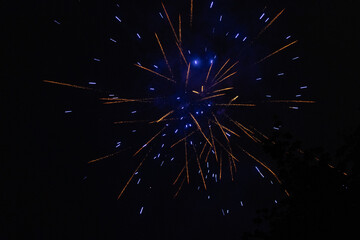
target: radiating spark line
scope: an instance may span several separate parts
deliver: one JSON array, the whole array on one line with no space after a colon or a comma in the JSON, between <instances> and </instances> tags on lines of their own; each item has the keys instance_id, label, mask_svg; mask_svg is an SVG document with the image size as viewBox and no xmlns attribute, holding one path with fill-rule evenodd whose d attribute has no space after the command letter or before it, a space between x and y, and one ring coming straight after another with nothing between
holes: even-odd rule
<instances>
[{"instance_id":1,"label":"radiating spark line","mask_svg":"<svg viewBox=\"0 0 360 240\"><path fill-rule=\"evenodd\" d=\"M190 27L192 27L193 13L193 0L191 0L190 13Z\"/></svg>"},{"instance_id":2,"label":"radiating spark line","mask_svg":"<svg viewBox=\"0 0 360 240\"><path fill-rule=\"evenodd\" d=\"M253 126L252 128L263 137L268 140L270 138L268 137L264 134L255 128Z\"/></svg>"},{"instance_id":3,"label":"radiating spark line","mask_svg":"<svg viewBox=\"0 0 360 240\"><path fill-rule=\"evenodd\" d=\"M226 148L218 139L214 137L215 140L226 152L238 162L241 162L232 154L234 153L232 153L227 149Z\"/></svg>"},{"instance_id":4,"label":"radiating spark line","mask_svg":"<svg viewBox=\"0 0 360 240\"><path fill-rule=\"evenodd\" d=\"M244 149L239 146L241 150L254 160L260 164L270 172L277 180L280 184L282 184L281 180L279 178L268 166L258 159L249 153Z\"/></svg>"},{"instance_id":5,"label":"radiating spark line","mask_svg":"<svg viewBox=\"0 0 360 240\"><path fill-rule=\"evenodd\" d=\"M202 134L205 139L210 145L211 146L212 146L211 142L209 140L206 136L204 132L202 130L198 122L194 116L190 113L189 114L193 120L199 130Z\"/></svg>"},{"instance_id":6,"label":"radiating spark line","mask_svg":"<svg viewBox=\"0 0 360 240\"><path fill-rule=\"evenodd\" d=\"M133 64L136 66L140 68L150 72L163 78L167 79L167 80L172 82L175 83L177 82L172 79L156 72L152 70L145 67L141 66L137 64Z\"/></svg>"},{"instance_id":7,"label":"radiating spark line","mask_svg":"<svg viewBox=\"0 0 360 240\"><path fill-rule=\"evenodd\" d=\"M231 106L229 107L233 106L236 107L234 106L239 107L254 107L257 105L255 104L214 104L217 106Z\"/></svg>"},{"instance_id":8,"label":"radiating spark line","mask_svg":"<svg viewBox=\"0 0 360 240\"><path fill-rule=\"evenodd\" d=\"M274 55L275 54L276 54L281 51L294 44L299 41L297 40L294 41L288 44L273 52L263 58L257 62L255 63L257 64L261 62Z\"/></svg>"},{"instance_id":9,"label":"radiating spark line","mask_svg":"<svg viewBox=\"0 0 360 240\"><path fill-rule=\"evenodd\" d=\"M213 64L213 63L212 61L208 71L205 81L205 85L207 82L209 77Z\"/></svg>"},{"instance_id":10,"label":"radiating spark line","mask_svg":"<svg viewBox=\"0 0 360 240\"><path fill-rule=\"evenodd\" d=\"M229 58L220 69L214 77L213 80L214 81L218 75L219 75L222 70L230 60L230 58Z\"/></svg>"},{"instance_id":11,"label":"radiating spark line","mask_svg":"<svg viewBox=\"0 0 360 240\"><path fill-rule=\"evenodd\" d=\"M260 32L257 36L257 38L269 27L270 27L275 20L284 12L285 8L283 9L269 22Z\"/></svg>"},{"instance_id":12,"label":"radiating spark line","mask_svg":"<svg viewBox=\"0 0 360 240\"><path fill-rule=\"evenodd\" d=\"M199 168L203 183L205 190L207 190L206 184L203 174L199 160L199 158L196 152L195 146L193 144L193 148L196 156L197 163Z\"/></svg>"},{"instance_id":13,"label":"radiating spark line","mask_svg":"<svg viewBox=\"0 0 360 240\"><path fill-rule=\"evenodd\" d=\"M180 119L178 118L166 118L162 120L162 122L169 121L177 121ZM158 123L156 119L155 121L152 121L148 123L151 124Z\"/></svg>"},{"instance_id":14,"label":"radiating spark line","mask_svg":"<svg viewBox=\"0 0 360 240\"><path fill-rule=\"evenodd\" d=\"M239 135L235 132L221 124L220 125L221 127L227 131L240 138L240 135ZM218 124L216 122L212 121L213 123Z\"/></svg>"},{"instance_id":15,"label":"radiating spark line","mask_svg":"<svg viewBox=\"0 0 360 240\"><path fill-rule=\"evenodd\" d=\"M191 64L190 62L188 65L186 79L185 84L185 88L186 90L188 83L190 70Z\"/></svg>"},{"instance_id":16,"label":"radiating spark line","mask_svg":"<svg viewBox=\"0 0 360 240\"><path fill-rule=\"evenodd\" d=\"M136 123L140 123L149 122L149 120L131 120L129 121L118 121L113 123L116 124L127 124Z\"/></svg>"},{"instance_id":17,"label":"radiating spark line","mask_svg":"<svg viewBox=\"0 0 360 240\"><path fill-rule=\"evenodd\" d=\"M210 88L211 88L219 84L229 78L237 73L238 72L234 72L232 73L218 81L213 84Z\"/></svg>"},{"instance_id":18,"label":"radiating spark line","mask_svg":"<svg viewBox=\"0 0 360 240\"><path fill-rule=\"evenodd\" d=\"M176 44L183 59L186 65L188 65L188 63L182 50L181 46L176 42Z\"/></svg>"},{"instance_id":19,"label":"radiating spark line","mask_svg":"<svg viewBox=\"0 0 360 240\"><path fill-rule=\"evenodd\" d=\"M149 144L160 134L166 129L166 126L156 134L145 144L136 152L135 152L133 156L136 156L143 148Z\"/></svg>"},{"instance_id":20,"label":"radiating spark line","mask_svg":"<svg viewBox=\"0 0 360 240\"><path fill-rule=\"evenodd\" d=\"M238 63L240 62L238 61L236 62L225 71L218 79L218 80L215 81L221 81L222 77L228 72Z\"/></svg>"},{"instance_id":21,"label":"radiating spark line","mask_svg":"<svg viewBox=\"0 0 360 240\"><path fill-rule=\"evenodd\" d=\"M199 156L200 160L202 156L202 155L204 152L207 145L207 143L206 141L201 152Z\"/></svg>"},{"instance_id":22,"label":"radiating spark line","mask_svg":"<svg viewBox=\"0 0 360 240\"><path fill-rule=\"evenodd\" d=\"M196 129L195 131L193 131L187 135L183 138L179 140L170 147L171 148L172 148L176 145L185 140L197 131Z\"/></svg>"},{"instance_id":23,"label":"radiating spark line","mask_svg":"<svg viewBox=\"0 0 360 240\"><path fill-rule=\"evenodd\" d=\"M147 157L151 150L152 149L150 149L143 159L135 170L132 175L129 179L125 186L123 188L119 195L118 194L117 200L119 200L125 190L133 178L135 174L139 169L140 168Z\"/></svg>"},{"instance_id":24,"label":"radiating spark line","mask_svg":"<svg viewBox=\"0 0 360 240\"><path fill-rule=\"evenodd\" d=\"M208 158L212 148L210 146L209 149L205 159L204 162L207 163Z\"/></svg>"},{"instance_id":25,"label":"radiating spark line","mask_svg":"<svg viewBox=\"0 0 360 240\"><path fill-rule=\"evenodd\" d=\"M94 89L86 87L70 84L66 83L58 82L47 80L43 80L43 82L55 84L65 86L76 88L88 90L92 90Z\"/></svg>"},{"instance_id":26,"label":"radiating spark line","mask_svg":"<svg viewBox=\"0 0 360 240\"><path fill-rule=\"evenodd\" d=\"M232 181L234 181L233 173L232 168L232 163L230 157L228 158L229 162L229 165L231 176Z\"/></svg>"},{"instance_id":27,"label":"radiating spark line","mask_svg":"<svg viewBox=\"0 0 360 240\"><path fill-rule=\"evenodd\" d=\"M217 90L215 90L211 93L216 93L224 91L226 91L234 89L234 87L230 87L221 89Z\"/></svg>"},{"instance_id":28,"label":"radiating spark line","mask_svg":"<svg viewBox=\"0 0 360 240\"><path fill-rule=\"evenodd\" d=\"M254 136L251 136L255 134L250 130L237 121L235 121L229 117L227 116L230 120L231 121L243 131L243 133L244 133L255 142L257 143L261 141Z\"/></svg>"},{"instance_id":29,"label":"radiating spark line","mask_svg":"<svg viewBox=\"0 0 360 240\"><path fill-rule=\"evenodd\" d=\"M181 45L182 41L182 32L181 29L182 31L181 22L181 16L179 13L179 41Z\"/></svg>"},{"instance_id":30,"label":"radiating spark line","mask_svg":"<svg viewBox=\"0 0 360 240\"><path fill-rule=\"evenodd\" d=\"M201 88L201 92L205 91L204 90L204 86L202 84Z\"/></svg>"},{"instance_id":31,"label":"radiating spark line","mask_svg":"<svg viewBox=\"0 0 360 240\"><path fill-rule=\"evenodd\" d=\"M215 115L216 114L212 113L213 116L216 122L216 123L219 127L221 131L225 137L228 142L229 142L229 140L222 127Z\"/></svg>"},{"instance_id":32,"label":"radiating spark line","mask_svg":"<svg viewBox=\"0 0 360 240\"><path fill-rule=\"evenodd\" d=\"M174 112L174 110L171 110L171 111L167 113L159 119L156 121L158 123Z\"/></svg>"},{"instance_id":33,"label":"radiating spark line","mask_svg":"<svg viewBox=\"0 0 360 240\"><path fill-rule=\"evenodd\" d=\"M178 180L183 172L185 168L185 165L180 172L175 180L174 179L173 185L175 185Z\"/></svg>"},{"instance_id":34,"label":"radiating spark line","mask_svg":"<svg viewBox=\"0 0 360 240\"><path fill-rule=\"evenodd\" d=\"M175 199L182 188L183 184L184 183L186 178L184 176L184 178L180 185L178 190L174 196Z\"/></svg>"},{"instance_id":35,"label":"radiating spark line","mask_svg":"<svg viewBox=\"0 0 360 240\"><path fill-rule=\"evenodd\" d=\"M219 180L221 180L222 174L222 154L220 154L219 162L220 160L219 167Z\"/></svg>"},{"instance_id":36,"label":"radiating spark line","mask_svg":"<svg viewBox=\"0 0 360 240\"><path fill-rule=\"evenodd\" d=\"M268 102L277 103L316 103L316 101L302 100L271 100Z\"/></svg>"},{"instance_id":37,"label":"radiating spark line","mask_svg":"<svg viewBox=\"0 0 360 240\"><path fill-rule=\"evenodd\" d=\"M184 146L185 154L185 162L186 174L187 182L189 185L189 173L188 164L187 149L187 142L185 138L184 144L185 148Z\"/></svg>"},{"instance_id":38,"label":"radiating spark line","mask_svg":"<svg viewBox=\"0 0 360 240\"><path fill-rule=\"evenodd\" d=\"M205 97L199 100L199 101L203 101L209 99L222 96L227 95L224 93L220 94L218 94Z\"/></svg>"},{"instance_id":39,"label":"radiating spark line","mask_svg":"<svg viewBox=\"0 0 360 240\"><path fill-rule=\"evenodd\" d=\"M171 21L165 7L163 3L161 3L166 16L170 26L172 30L175 37L177 44L179 41L179 40L176 34L175 30Z\"/></svg>"},{"instance_id":40,"label":"radiating spark line","mask_svg":"<svg viewBox=\"0 0 360 240\"><path fill-rule=\"evenodd\" d=\"M164 50L160 41L156 33L155 32L155 36L156 38L162 53L167 66L171 75L173 76L172 70L169 63Z\"/></svg>"},{"instance_id":41,"label":"radiating spark line","mask_svg":"<svg viewBox=\"0 0 360 240\"><path fill-rule=\"evenodd\" d=\"M129 148L125 148L127 149L123 149L114 153L109 154L99 158L89 161L88 163L92 163L108 158L116 155L126 150L131 149Z\"/></svg>"},{"instance_id":42,"label":"radiating spark line","mask_svg":"<svg viewBox=\"0 0 360 240\"><path fill-rule=\"evenodd\" d=\"M228 104L230 104L238 98L238 96L236 96L230 100Z\"/></svg>"},{"instance_id":43,"label":"radiating spark line","mask_svg":"<svg viewBox=\"0 0 360 240\"><path fill-rule=\"evenodd\" d=\"M214 138L211 127L210 122L210 120L208 121L210 134L212 142L212 147L214 150L216 162L218 162L218 158L217 154L216 147L214 140ZM210 146L210 148L209 151L211 148Z\"/></svg>"},{"instance_id":44,"label":"radiating spark line","mask_svg":"<svg viewBox=\"0 0 360 240\"><path fill-rule=\"evenodd\" d=\"M200 93L194 90L192 90L192 92L199 95Z\"/></svg>"}]
</instances>

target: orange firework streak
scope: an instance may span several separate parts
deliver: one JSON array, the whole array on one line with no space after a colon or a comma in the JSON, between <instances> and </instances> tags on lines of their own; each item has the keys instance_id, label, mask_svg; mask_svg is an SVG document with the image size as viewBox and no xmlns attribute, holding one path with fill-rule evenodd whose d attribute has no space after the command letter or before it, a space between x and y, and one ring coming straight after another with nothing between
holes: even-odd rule
<instances>
[{"instance_id":1,"label":"orange firework streak","mask_svg":"<svg viewBox=\"0 0 360 240\"><path fill-rule=\"evenodd\" d=\"M224 93L220 94L218 94L206 97L203 98L198 101L203 101L209 99L222 96L227 95Z\"/></svg>"},{"instance_id":2,"label":"orange firework streak","mask_svg":"<svg viewBox=\"0 0 360 240\"><path fill-rule=\"evenodd\" d=\"M196 152L195 146L193 144L193 148L196 156L197 162L199 168L203 183L205 190L207 190L206 184L203 174L199 160L199 158Z\"/></svg>"},{"instance_id":3,"label":"orange firework streak","mask_svg":"<svg viewBox=\"0 0 360 240\"><path fill-rule=\"evenodd\" d=\"M183 185L183 183L184 183L186 178L184 177L183 181L182 181L178 190L174 196L174 198L176 198L181 189Z\"/></svg>"},{"instance_id":4,"label":"orange firework streak","mask_svg":"<svg viewBox=\"0 0 360 240\"><path fill-rule=\"evenodd\" d=\"M141 66L137 64L133 64L136 66L140 68L150 72L163 78L165 78L165 79L174 83L176 83L176 81L174 81L174 80L170 78L160 74L152 70L145 67Z\"/></svg>"},{"instance_id":5,"label":"orange firework streak","mask_svg":"<svg viewBox=\"0 0 360 240\"><path fill-rule=\"evenodd\" d=\"M181 24L181 16L179 13L179 39L180 45L182 43L182 39Z\"/></svg>"},{"instance_id":6,"label":"orange firework streak","mask_svg":"<svg viewBox=\"0 0 360 240\"><path fill-rule=\"evenodd\" d=\"M235 97L229 101L229 105L230 104L238 98L238 96Z\"/></svg>"},{"instance_id":7,"label":"orange firework streak","mask_svg":"<svg viewBox=\"0 0 360 240\"><path fill-rule=\"evenodd\" d=\"M215 90L211 93L216 93L224 91L226 91L234 89L234 87L230 87L221 89L217 90Z\"/></svg>"},{"instance_id":8,"label":"orange firework streak","mask_svg":"<svg viewBox=\"0 0 360 240\"><path fill-rule=\"evenodd\" d=\"M216 162L218 162L218 158L217 154L216 147L214 140L214 138L212 132L211 126L210 123L210 119L208 122L210 134L212 142L212 147L210 144L210 147L209 152L211 149L211 147L214 149Z\"/></svg>"},{"instance_id":9,"label":"orange firework streak","mask_svg":"<svg viewBox=\"0 0 360 240\"><path fill-rule=\"evenodd\" d=\"M219 127L224 136L229 143L229 140L222 127L218 120L214 114L213 112L212 114L213 116L216 122L216 123Z\"/></svg>"},{"instance_id":10,"label":"orange firework streak","mask_svg":"<svg viewBox=\"0 0 360 240\"><path fill-rule=\"evenodd\" d=\"M180 172L175 180L174 179L173 185L175 185L178 180L183 172L185 168L185 165Z\"/></svg>"},{"instance_id":11,"label":"orange firework streak","mask_svg":"<svg viewBox=\"0 0 360 240\"><path fill-rule=\"evenodd\" d=\"M135 156L146 146L151 142L160 134L164 131L166 127L165 127L156 134L145 144L135 153L134 154L133 156Z\"/></svg>"},{"instance_id":12,"label":"orange firework streak","mask_svg":"<svg viewBox=\"0 0 360 240\"><path fill-rule=\"evenodd\" d=\"M233 182L234 180L232 168L232 163L229 157L228 161L229 159L229 167L231 175L231 178Z\"/></svg>"},{"instance_id":13,"label":"orange firework streak","mask_svg":"<svg viewBox=\"0 0 360 240\"><path fill-rule=\"evenodd\" d=\"M156 121L158 123L174 112L174 110L173 110L169 112Z\"/></svg>"},{"instance_id":14,"label":"orange firework streak","mask_svg":"<svg viewBox=\"0 0 360 240\"><path fill-rule=\"evenodd\" d=\"M187 181L189 184L189 175L188 166L187 151L187 142L185 138L184 144L185 148L184 146L185 154L185 163L186 173Z\"/></svg>"},{"instance_id":15,"label":"orange firework streak","mask_svg":"<svg viewBox=\"0 0 360 240\"><path fill-rule=\"evenodd\" d=\"M213 79L213 82L215 80L218 75L230 60L230 58L229 58L220 69L216 74Z\"/></svg>"},{"instance_id":16,"label":"orange firework streak","mask_svg":"<svg viewBox=\"0 0 360 240\"><path fill-rule=\"evenodd\" d=\"M193 0L191 0L190 13L190 27L192 27L193 13Z\"/></svg>"},{"instance_id":17,"label":"orange firework streak","mask_svg":"<svg viewBox=\"0 0 360 240\"><path fill-rule=\"evenodd\" d=\"M186 65L188 65L187 61L183 53L181 46L180 47L179 43L176 42L176 44L183 59Z\"/></svg>"},{"instance_id":18,"label":"orange firework streak","mask_svg":"<svg viewBox=\"0 0 360 240\"><path fill-rule=\"evenodd\" d=\"M179 41L178 37L177 36L174 28L167 12L165 7L163 3L161 3L166 16L170 26L176 39L177 44Z\"/></svg>"},{"instance_id":19,"label":"orange firework streak","mask_svg":"<svg viewBox=\"0 0 360 240\"><path fill-rule=\"evenodd\" d=\"M236 62L225 71L219 78L220 79L216 81L220 81L224 75L228 72L238 63L240 62L238 61Z\"/></svg>"},{"instance_id":20,"label":"orange firework streak","mask_svg":"<svg viewBox=\"0 0 360 240\"><path fill-rule=\"evenodd\" d=\"M172 148L179 143L185 140L197 131L196 129L195 131L193 131L189 134L175 143L169 148Z\"/></svg>"},{"instance_id":21,"label":"orange firework streak","mask_svg":"<svg viewBox=\"0 0 360 240\"><path fill-rule=\"evenodd\" d=\"M284 12L285 8L283 9L269 22L264 28L264 29L261 30L257 37L257 38L270 26L271 26L274 21Z\"/></svg>"},{"instance_id":22,"label":"orange firework streak","mask_svg":"<svg viewBox=\"0 0 360 240\"><path fill-rule=\"evenodd\" d=\"M43 80L43 82L55 84L65 86L76 88L81 89L90 90L94 90L91 88L85 87L71 84L58 82L46 80Z\"/></svg>"},{"instance_id":23,"label":"orange firework streak","mask_svg":"<svg viewBox=\"0 0 360 240\"><path fill-rule=\"evenodd\" d=\"M211 147L209 147L209 149L205 159L204 162L207 163L208 157L211 151Z\"/></svg>"},{"instance_id":24,"label":"orange firework streak","mask_svg":"<svg viewBox=\"0 0 360 240\"><path fill-rule=\"evenodd\" d=\"M230 119L234 124L240 128L243 132L244 133L256 143L260 142L260 140L253 136L248 133L250 133L254 135L254 133L252 131L245 127L241 124L238 122L231 119Z\"/></svg>"},{"instance_id":25,"label":"orange firework streak","mask_svg":"<svg viewBox=\"0 0 360 240\"><path fill-rule=\"evenodd\" d=\"M195 117L190 113L189 114L192 118L194 122L197 126L197 127L202 134L205 139L210 145L210 146L212 145L209 140L204 133L201 128Z\"/></svg>"},{"instance_id":26,"label":"orange firework streak","mask_svg":"<svg viewBox=\"0 0 360 240\"><path fill-rule=\"evenodd\" d=\"M272 100L269 102L274 103L316 103L316 101L302 100Z\"/></svg>"},{"instance_id":27,"label":"orange firework streak","mask_svg":"<svg viewBox=\"0 0 360 240\"><path fill-rule=\"evenodd\" d=\"M190 71L191 63L189 63L188 66L186 78L185 85L185 89L186 89L188 84L189 76Z\"/></svg>"},{"instance_id":28,"label":"orange firework streak","mask_svg":"<svg viewBox=\"0 0 360 240\"><path fill-rule=\"evenodd\" d=\"M127 149L123 149L114 153L109 154L99 158L89 161L88 163L92 163L108 158L116 155L126 150L131 149L129 148L125 148Z\"/></svg>"},{"instance_id":29,"label":"orange firework streak","mask_svg":"<svg viewBox=\"0 0 360 240\"><path fill-rule=\"evenodd\" d=\"M202 156L202 155L204 152L207 145L207 142L205 142L204 146L199 156L200 160Z\"/></svg>"},{"instance_id":30,"label":"orange firework streak","mask_svg":"<svg viewBox=\"0 0 360 240\"><path fill-rule=\"evenodd\" d=\"M281 48L266 56L257 62L255 63L257 64L261 62L274 55L275 54L276 54L281 51L294 44L299 41L297 40L294 41L288 44L283 47L281 47Z\"/></svg>"},{"instance_id":31,"label":"orange firework streak","mask_svg":"<svg viewBox=\"0 0 360 240\"><path fill-rule=\"evenodd\" d=\"M222 154L220 154L220 158L219 162L220 160L219 167L219 178L221 181L222 171Z\"/></svg>"},{"instance_id":32,"label":"orange firework streak","mask_svg":"<svg viewBox=\"0 0 360 240\"><path fill-rule=\"evenodd\" d=\"M241 150L254 160L260 164L270 172L277 180L280 184L282 184L281 180L278 178L277 174L276 174L265 164L249 153L244 149L239 146Z\"/></svg>"},{"instance_id":33,"label":"orange firework streak","mask_svg":"<svg viewBox=\"0 0 360 240\"><path fill-rule=\"evenodd\" d=\"M209 77L213 64L213 63L212 61L208 71L205 81L206 84L207 82Z\"/></svg>"},{"instance_id":34,"label":"orange firework streak","mask_svg":"<svg viewBox=\"0 0 360 240\"><path fill-rule=\"evenodd\" d=\"M254 107L257 105L255 104L233 104L229 103L231 104L214 104L217 106L230 106L245 107Z\"/></svg>"},{"instance_id":35,"label":"orange firework streak","mask_svg":"<svg viewBox=\"0 0 360 240\"><path fill-rule=\"evenodd\" d=\"M219 123L222 128L231 133L240 138L240 135L239 135L235 132L230 129ZM210 121L216 124L219 124L213 121Z\"/></svg>"},{"instance_id":36,"label":"orange firework streak","mask_svg":"<svg viewBox=\"0 0 360 240\"><path fill-rule=\"evenodd\" d=\"M115 124L126 124L137 123L150 122L147 120L133 120L129 121L119 121L113 123Z\"/></svg>"},{"instance_id":37,"label":"orange firework streak","mask_svg":"<svg viewBox=\"0 0 360 240\"><path fill-rule=\"evenodd\" d=\"M133 178L135 174L142 165L145 160L150 152L152 150L150 149L143 159L135 170L132 175L129 179L128 181L120 193L117 198L118 201L127 187L129 183L130 183Z\"/></svg>"},{"instance_id":38,"label":"orange firework streak","mask_svg":"<svg viewBox=\"0 0 360 240\"><path fill-rule=\"evenodd\" d=\"M162 53L165 61L169 70L170 74L173 76L172 70L170 66L164 50L158 37L156 33L155 32L155 36L156 38Z\"/></svg>"},{"instance_id":39,"label":"orange firework streak","mask_svg":"<svg viewBox=\"0 0 360 240\"><path fill-rule=\"evenodd\" d=\"M214 83L210 88L211 88L217 85L218 84L219 84L229 78L237 73L238 72L234 72L230 74L224 78Z\"/></svg>"},{"instance_id":40,"label":"orange firework streak","mask_svg":"<svg viewBox=\"0 0 360 240\"><path fill-rule=\"evenodd\" d=\"M214 136L214 138L219 145L232 157L238 162L241 162L232 154L234 153L232 153L226 149L224 145L222 145L220 141L216 138Z\"/></svg>"}]
</instances>

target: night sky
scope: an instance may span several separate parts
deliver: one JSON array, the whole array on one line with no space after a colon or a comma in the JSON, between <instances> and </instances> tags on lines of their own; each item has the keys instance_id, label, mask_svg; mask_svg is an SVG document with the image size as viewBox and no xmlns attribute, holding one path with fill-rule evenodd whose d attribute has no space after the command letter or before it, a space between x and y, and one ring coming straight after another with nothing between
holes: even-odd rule
<instances>
[{"instance_id":1,"label":"night sky","mask_svg":"<svg viewBox=\"0 0 360 240\"><path fill-rule=\"evenodd\" d=\"M253 220L260 209L270 209L286 198L283 188L267 170L261 167L261 174L255 169L256 164L242 152L234 150L242 160L238 165L238 172L233 182L227 169L221 183L209 183L209 191L204 191L200 178L194 178L189 185L185 183L177 198L172 197L179 187L171 185L184 164L179 162L184 149L165 150L163 158L152 159L160 151L161 141L150 155L149 161L134 177L120 200L117 196L139 163L139 159L132 158L132 154L159 130L143 124L125 126L113 125L114 121L142 119L153 115L158 118L164 112L160 103L145 109L136 104L120 105L105 105L98 99L112 94L128 98L150 97L159 92L172 91L150 74L133 66L138 62L167 69L153 34L158 31L165 47L175 42L167 22L159 14L162 10L160 1L84 1L68 0L64 1L38 1L22 4L6 4L5 38L9 40L4 46L5 71L0 74L5 82L5 92L2 96L5 139L4 175L2 197L5 209L0 238L5 239L162 239L240 239L243 233L253 231L256 227ZM304 149L321 147L332 157L344 142L344 138L355 130L360 121L358 93L360 89L356 65L355 46L358 37L352 1L314 1L309 4L303 1L236 1L230 0L214 1L213 7L210 0L194 0L193 28L186 34L190 1L164 1L171 17L175 20L179 12L184 13L184 45L187 40L192 52L189 59L202 61L195 71L207 71L210 59L217 55L216 61L223 63L229 56L236 58L238 52L246 56L239 69L241 83L231 80L243 101L261 101L270 93L274 99L295 99L295 94L301 94L301 100L315 100L316 104L300 104L297 111L284 104L262 105L255 110L229 110L233 117L257 128L267 135L272 135L279 121L282 129L301 142ZM266 31L256 43L244 51L242 45L243 36L254 37L265 25L264 20L268 17L272 18L284 8L285 12ZM240 145L272 167L276 165L260 146L243 137L240 141L232 137ZM257 65L250 64L294 40L299 40L296 44ZM68 83L99 89L99 91L90 91L46 83L42 80ZM93 164L87 164L92 160L127 147L134 149ZM168 136L165 141L168 146L180 138ZM179 61L178 56L169 50L171 62ZM259 228L265 232L269 227L265 224ZM209 45L209 52L199 51ZM238 32L241 36L238 43L235 37ZM225 32L230 32L229 37L224 40ZM258 20L264 11L266 16ZM176 160L168 162L173 155ZM288 42L284 40L290 34Z\"/></svg>"}]
</instances>

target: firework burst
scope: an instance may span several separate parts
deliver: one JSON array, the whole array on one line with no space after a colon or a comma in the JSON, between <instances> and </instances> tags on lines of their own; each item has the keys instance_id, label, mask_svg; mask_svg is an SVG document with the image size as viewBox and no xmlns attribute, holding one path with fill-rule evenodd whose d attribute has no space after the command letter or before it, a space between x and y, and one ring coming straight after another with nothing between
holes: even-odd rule
<instances>
[{"instance_id":1,"label":"firework burst","mask_svg":"<svg viewBox=\"0 0 360 240\"><path fill-rule=\"evenodd\" d=\"M118 119L114 124L124 126L139 124L148 129L138 141L137 145L88 161L92 163L112 157L125 151L132 151L132 156L140 162L120 191L118 199L122 197L131 181L146 161L162 158L161 167L165 161L173 162L178 168L173 180L169 180L175 186L174 197L178 196L185 183L200 182L204 190L209 190L208 186L228 177L234 182L239 171L238 164L242 161L254 161L256 171L263 177L261 170L267 171L281 185L281 181L275 171L240 144L237 139L246 138L256 144L260 144L268 137L255 128L243 122L239 115L246 114L248 108L255 109L272 104L290 104L289 109L298 109L299 104L315 103L310 100L300 100L298 95L293 99L272 99L270 94L263 100L247 98L241 95L244 89L240 89L240 82L247 78L260 82L262 78L248 74L249 69L259 76L258 65L266 63L270 58L294 46L298 41L287 36L284 44L263 54L260 58L254 59L252 49L256 49L257 41L284 15L285 9L279 9L276 15L267 17L263 11L258 19L264 24L252 37L242 33L219 30L215 27L197 24L197 1L189 0L186 11L171 15L168 10L172 5L162 3L159 15L163 23L161 32L147 33L147 41L154 41L161 59L155 59L158 64L138 62L134 64L145 78L150 78L154 83L146 97L134 98L111 95L99 99L106 105L130 104L140 110L150 106L154 110L143 115L147 119ZM44 82L93 91L93 88L45 80ZM225 16L219 14L216 26L223 24ZM212 0L204 11L212 11L215 7ZM228 49L220 51L215 49L215 45ZM137 40L143 40L142 34L136 33ZM116 15L115 20L121 23L121 19ZM137 111L133 109L132 114L136 115ZM150 136L145 133L153 131ZM278 77L285 74L279 72ZM94 61L100 61L97 57Z\"/></svg>"}]
</instances>

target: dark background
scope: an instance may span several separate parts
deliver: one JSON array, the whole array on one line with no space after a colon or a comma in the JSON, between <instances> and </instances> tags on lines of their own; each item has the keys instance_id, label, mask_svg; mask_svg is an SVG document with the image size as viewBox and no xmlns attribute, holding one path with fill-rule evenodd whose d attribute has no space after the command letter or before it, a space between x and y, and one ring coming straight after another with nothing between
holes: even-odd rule
<instances>
[{"instance_id":1,"label":"dark background","mask_svg":"<svg viewBox=\"0 0 360 240\"><path fill-rule=\"evenodd\" d=\"M2 45L4 56L2 76L4 93L1 94L2 115L5 122L2 126L4 152L1 162L3 190L1 194L4 209L0 237L6 239L34 238L39 239L87 239L144 238L189 239L202 238L240 239L243 232L254 230L253 220L256 209L269 206L255 199L276 196L278 189L270 190L258 183L246 182L250 187L241 193L253 200L251 205L240 210L229 200L227 205L235 214L223 217L218 210L218 202L205 203L204 197L189 190L177 200L172 200L172 190L166 187L155 189L153 195L144 189L137 190L129 188L128 197L116 202L117 193L137 164L127 164L127 157L89 167L86 162L113 150L118 131L111 123L111 108L104 108L97 100L98 95L75 89L45 85L42 80L77 83L98 82L97 87L107 89L120 89L114 79L120 79L129 67L125 64L136 62L136 58L129 53L139 51L136 45L131 45L136 39L131 37L132 27L144 28L139 25L116 29L112 23L114 15L135 19L152 18L143 14L156 11L160 5L151 1L118 2L124 9L117 10L116 2L106 1L95 3L71 1L35 1L16 4L5 3L5 11L2 37L9 41ZM304 77L309 87L307 97L317 100L316 104L298 112L277 116L289 132L303 143L305 148L321 147L332 156L359 124L359 103L358 98L359 84L357 78L355 48L358 36L355 24L354 1L313 1L309 4L303 1L260 3L239 3L250 9L260 10L267 4L275 11L286 6L286 20L281 27L292 29L299 40L299 48L302 54L300 75ZM269 115L263 129L270 135L274 115ZM98 56L107 56L96 66L91 59ZM219 193L230 191L237 186L226 185ZM114 46L108 39L113 36L122 46ZM145 207L143 215L139 216L138 211L146 202L150 208ZM223 199L239 199L239 194L230 194ZM72 110L73 114L65 115L64 110ZM343 170L351 173L351 165ZM120 165L117 161L122 161L121 168L113 168ZM158 180L154 179L151 184L156 185ZM166 172L158 175L166 177ZM133 9L137 15L132 17ZM55 19L62 23L58 26ZM228 13L235 17L236 13Z\"/></svg>"}]
</instances>

